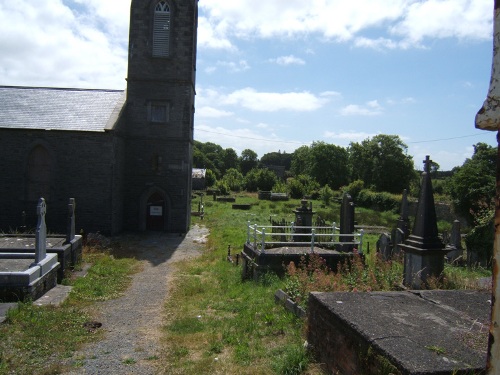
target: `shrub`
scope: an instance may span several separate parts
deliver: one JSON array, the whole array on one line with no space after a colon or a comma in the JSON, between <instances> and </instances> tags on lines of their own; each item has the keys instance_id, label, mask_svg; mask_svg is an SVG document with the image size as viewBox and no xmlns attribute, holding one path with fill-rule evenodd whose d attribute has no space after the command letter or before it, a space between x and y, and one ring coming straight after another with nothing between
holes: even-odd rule
<instances>
[{"instance_id":1,"label":"shrub","mask_svg":"<svg viewBox=\"0 0 500 375\"><path fill-rule=\"evenodd\" d=\"M368 208L379 211L393 211L398 212L400 205L400 199L396 196L392 194L385 192L375 192L367 189L363 189L358 194L356 203L362 207Z\"/></svg>"},{"instance_id":2,"label":"shrub","mask_svg":"<svg viewBox=\"0 0 500 375\"><path fill-rule=\"evenodd\" d=\"M356 180L351 183L342 189L345 192L349 193L355 201L358 197L359 193L364 189L364 181L360 180Z\"/></svg>"},{"instance_id":3,"label":"shrub","mask_svg":"<svg viewBox=\"0 0 500 375\"><path fill-rule=\"evenodd\" d=\"M331 200L333 197L333 190L327 185L325 185L320 191L320 196L322 201L325 206L327 206L329 205Z\"/></svg>"}]
</instances>

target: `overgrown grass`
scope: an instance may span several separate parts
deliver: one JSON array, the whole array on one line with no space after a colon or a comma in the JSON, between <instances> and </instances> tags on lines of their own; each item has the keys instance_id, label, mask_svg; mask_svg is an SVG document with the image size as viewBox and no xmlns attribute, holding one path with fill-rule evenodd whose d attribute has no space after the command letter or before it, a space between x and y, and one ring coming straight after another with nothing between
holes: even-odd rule
<instances>
[{"instance_id":1,"label":"overgrown grass","mask_svg":"<svg viewBox=\"0 0 500 375\"><path fill-rule=\"evenodd\" d=\"M48 306L40 307L33 305L29 302L19 303L17 307L8 312L6 323L0 325L0 374L53 374L62 373L64 369L60 364L64 358L69 358L82 344L100 338L99 333L92 333L84 327L84 323L92 320L93 302L117 297L128 287L131 279L129 275L137 269L138 262L132 259L115 259L106 251L84 248L84 261L93 263L86 277L73 280L66 280L66 284L73 285L73 290L66 302L59 307Z\"/></svg>"},{"instance_id":2,"label":"overgrown grass","mask_svg":"<svg viewBox=\"0 0 500 375\"><path fill-rule=\"evenodd\" d=\"M210 230L208 249L199 259L179 263L173 289L166 307L168 320L165 327L163 340L166 352L162 362L162 370L167 374L290 374L301 374L307 367L310 374L321 374L310 363L310 358L304 346L304 322L274 303L273 293L283 286L283 281L271 274L264 276L260 283L241 280L241 269L225 261L229 244L234 254L241 251L246 238L246 222L267 223L274 211L280 220L283 214L300 205L298 200L291 202L276 202L258 201L253 197L243 196L238 198L238 203L249 203L253 205L250 211L232 210L230 204L214 202L208 208L203 222Z\"/></svg>"}]
</instances>

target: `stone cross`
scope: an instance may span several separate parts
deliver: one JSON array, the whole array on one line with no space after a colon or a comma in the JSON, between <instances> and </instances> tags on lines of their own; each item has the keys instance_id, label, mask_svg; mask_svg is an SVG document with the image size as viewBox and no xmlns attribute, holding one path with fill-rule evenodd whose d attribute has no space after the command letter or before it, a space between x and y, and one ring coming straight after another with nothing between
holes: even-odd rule
<instances>
[{"instance_id":1,"label":"stone cross","mask_svg":"<svg viewBox=\"0 0 500 375\"><path fill-rule=\"evenodd\" d=\"M75 210L76 206L74 197L69 199L68 210L68 224L66 238L66 242L69 243L74 240L75 236Z\"/></svg>"},{"instance_id":2,"label":"stone cross","mask_svg":"<svg viewBox=\"0 0 500 375\"><path fill-rule=\"evenodd\" d=\"M44 198L40 198L37 207L37 212L38 220L36 229L35 240L35 263L37 264L41 262L46 256L46 232L47 232L45 220L46 210L46 204Z\"/></svg>"}]
</instances>

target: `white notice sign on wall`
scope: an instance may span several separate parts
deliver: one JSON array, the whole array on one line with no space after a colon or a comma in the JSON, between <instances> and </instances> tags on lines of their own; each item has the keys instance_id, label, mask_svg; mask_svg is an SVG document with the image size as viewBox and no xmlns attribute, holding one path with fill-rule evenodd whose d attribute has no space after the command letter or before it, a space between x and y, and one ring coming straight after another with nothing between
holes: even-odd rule
<instances>
[{"instance_id":1,"label":"white notice sign on wall","mask_svg":"<svg viewBox=\"0 0 500 375\"><path fill-rule=\"evenodd\" d=\"M163 207L161 206L151 206L150 209L150 216L162 216L163 212Z\"/></svg>"}]
</instances>

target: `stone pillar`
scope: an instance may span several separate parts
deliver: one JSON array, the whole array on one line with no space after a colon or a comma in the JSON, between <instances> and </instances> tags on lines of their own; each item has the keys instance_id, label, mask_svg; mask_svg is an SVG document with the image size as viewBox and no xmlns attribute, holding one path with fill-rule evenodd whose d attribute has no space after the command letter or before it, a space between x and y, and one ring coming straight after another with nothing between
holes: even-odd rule
<instances>
[{"instance_id":1,"label":"stone pillar","mask_svg":"<svg viewBox=\"0 0 500 375\"><path fill-rule=\"evenodd\" d=\"M487 371L488 375L497 375L500 371L500 277L499 273L500 259L500 0L494 0L493 38L493 57L489 91L482 107L476 115L475 122L475 127L484 130L496 131L497 135L498 151L496 171L495 223L495 232L493 258L492 297L491 320L489 332L489 339L487 361Z\"/></svg>"},{"instance_id":2,"label":"stone pillar","mask_svg":"<svg viewBox=\"0 0 500 375\"><path fill-rule=\"evenodd\" d=\"M340 242L353 242L353 236L342 236L342 234L353 234L355 229L355 222L354 218L355 214L355 206L352 197L348 193L344 193L343 199L341 207L340 218L340 234L339 238ZM348 252L352 252L354 245L339 245L339 251Z\"/></svg>"},{"instance_id":3,"label":"stone pillar","mask_svg":"<svg viewBox=\"0 0 500 375\"><path fill-rule=\"evenodd\" d=\"M444 269L444 260L447 250L438 235L437 223L430 172L431 159L427 156L425 162L425 167L422 177L422 183L420 191L415 221L412 233L406 241L401 246L405 253L404 258L404 284L413 289L421 289L423 285L426 285L428 278L433 277L440 278Z\"/></svg>"},{"instance_id":4,"label":"stone pillar","mask_svg":"<svg viewBox=\"0 0 500 375\"><path fill-rule=\"evenodd\" d=\"M74 197L69 199L68 210L68 222L66 238L66 243L70 243L74 240L75 236L75 212L76 206Z\"/></svg>"},{"instance_id":5,"label":"stone pillar","mask_svg":"<svg viewBox=\"0 0 500 375\"><path fill-rule=\"evenodd\" d=\"M46 231L47 233L45 220L46 210L46 204L44 198L40 198L37 207L37 214L38 218L35 236L35 259L34 263L37 264L44 260L46 256Z\"/></svg>"}]
</instances>

